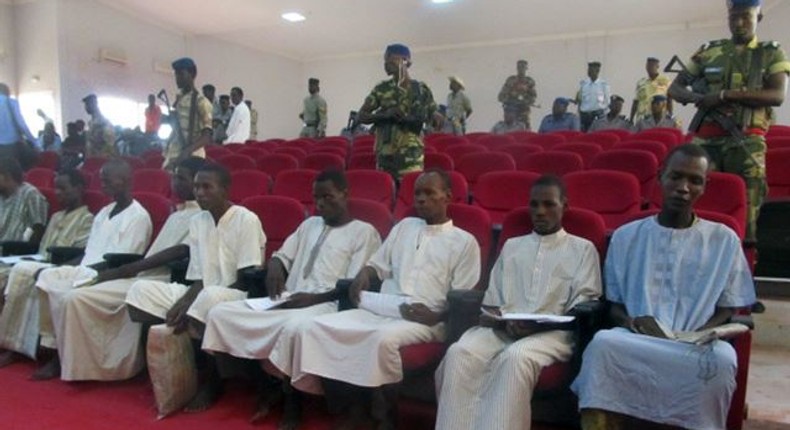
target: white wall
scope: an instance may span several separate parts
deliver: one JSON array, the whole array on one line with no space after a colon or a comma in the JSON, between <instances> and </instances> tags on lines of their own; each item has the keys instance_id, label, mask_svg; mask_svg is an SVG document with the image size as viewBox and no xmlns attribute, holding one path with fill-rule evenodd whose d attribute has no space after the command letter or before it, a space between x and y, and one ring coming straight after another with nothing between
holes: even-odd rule
<instances>
[{"instance_id":1,"label":"white wall","mask_svg":"<svg viewBox=\"0 0 790 430\"><path fill-rule=\"evenodd\" d=\"M16 31L17 38L25 41L25 52L17 56L20 84L36 69L43 68L41 86L51 86L56 94L56 100L62 108L63 123L86 117L81 100L87 93L132 99L144 103L148 94L165 88L173 99L176 90L172 72L154 71L154 61L167 67L173 59L188 55L194 57L198 67L197 84L214 83L220 93L228 93L232 86L240 85L259 111L259 136L295 135L298 131L297 113L299 96L297 88L302 71L301 63L273 55L265 54L212 38L191 36L119 11L92 0L40 0L35 2L16 5L16 16L24 18L23 22L31 24L39 19L45 19L47 31L40 31L41 25L27 25L32 31ZM99 52L104 47L124 54L128 62L124 65L99 61ZM50 75L58 82L50 85ZM44 63L41 57L49 58L49 63ZM53 22L57 9L57 22Z\"/></svg>"},{"instance_id":2,"label":"white wall","mask_svg":"<svg viewBox=\"0 0 790 430\"><path fill-rule=\"evenodd\" d=\"M605 36L584 36L571 35L564 39L526 41L518 44L459 48L423 51L414 49L411 76L428 83L438 103L445 103L448 90L447 75L458 75L465 81L468 95L472 101L474 112L469 122L468 130L487 130L502 117L501 107L496 98L503 82L510 75L515 73L515 63L520 58L528 59L530 63L528 74L537 80L538 102L543 109L533 109L532 118L533 127L537 128L541 118L550 112L553 99L558 96L574 96L579 80L585 77L587 61L600 60L603 64L602 75L611 85L613 92L629 100L625 109L629 109L636 81L645 74L644 65L646 56L655 56L662 59L662 68L676 52L685 61L706 41L725 37L729 34L725 23L715 26L705 25L689 28L668 28ZM345 125L349 109L358 109L373 86L385 77L383 70L382 53L308 62L304 65L304 82L310 75L321 79L322 92L329 105L329 133L335 133ZM790 47L790 40L782 24L790 21L790 5L783 3L769 12L758 30L761 39L776 39L786 47ZM790 100L779 111L779 122L790 123ZM693 114L693 109L686 107L677 111L686 126Z\"/></svg>"},{"instance_id":3,"label":"white wall","mask_svg":"<svg viewBox=\"0 0 790 430\"><path fill-rule=\"evenodd\" d=\"M13 9L10 4L0 1L0 82L5 82L11 89L15 93L16 83L15 56L13 15Z\"/></svg>"}]
</instances>

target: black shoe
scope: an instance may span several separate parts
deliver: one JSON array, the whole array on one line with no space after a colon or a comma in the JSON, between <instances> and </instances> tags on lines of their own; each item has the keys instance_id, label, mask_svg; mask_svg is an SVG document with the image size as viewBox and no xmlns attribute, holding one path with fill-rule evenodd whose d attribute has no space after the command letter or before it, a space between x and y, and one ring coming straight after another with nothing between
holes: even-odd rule
<instances>
[{"instance_id":1,"label":"black shoe","mask_svg":"<svg viewBox=\"0 0 790 430\"><path fill-rule=\"evenodd\" d=\"M751 309L751 313L754 314L761 314L765 312L766 311L766 307L765 306L762 302L758 301L752 305Z\"/></svg>"}]
</instances>

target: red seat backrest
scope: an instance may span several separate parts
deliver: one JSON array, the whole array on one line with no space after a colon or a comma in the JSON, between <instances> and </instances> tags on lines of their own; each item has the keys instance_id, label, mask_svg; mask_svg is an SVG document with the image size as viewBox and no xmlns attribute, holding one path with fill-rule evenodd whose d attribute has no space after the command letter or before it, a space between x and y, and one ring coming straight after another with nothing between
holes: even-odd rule
<instances>
[{"instance_id":1,"label":"red seat backrest","mask_svg":"<svg viewBox=\"0 0 790 430\"><path fill-rule=\"evenodd\" d=\"M158 194L164 197L171 197L171 178L169 173L160 169L145 169L139 169L133 172L133 179L132 190L135 192L142 192Z\"/></svg>"},{"instance_id":2,"label":"red seat backrest","mask_svg":"<svg viewBox=\"0 0 790 430\"><path fill-rule=\"evenodd\" d=\"M769 190L768 196L772 198L781 198L790 197L790 147L783 149L772 149L767 152L766 157L766 171Z\"/></svg>"},{"instance_id":3,"label":"red seat backrest","mask_svg":"<svg viewBox=\"0 0 790 430\"><path fill-rule=\"evenodd\" d=\"M152 234L152 240L156 238L167 219L174 210L173 202L169 199L158 194L143 192L133 192L132 194L133 198L139 202L146 210L150 216L153 227Z\"/></svg>"},{"instance_id":4,"label":"red seat backrest","mask_svg":"<svg viewBox=\"0 0 790 430\"><path fill-rule=\"evenodd\" d=\"M45 188L53 189L56 174L55 170L41 167L35 167L24 173L24 180L38 189Z\"/></svg>"},{"instance_id":5,"label":"red seat backrest","mask_svg":"<svg viewBox=\"0 0 790 430\"><path fill-rule=\"evenodd\" d=\"M426 170L433 169L441 169L446 171L450 171L454 170L454 163L451 157L444 153L424 153L424 167Z\"/></svg>"},{"instance_id":6,"label":"red seat backrest","mask_svg":"<svg viewBox=\"0 0 790 430\"><path fill-rule=\"evenodd\" d=\"M602 216L609 229L615 229L624 223L630 216L640 211L641 203L640 184L632 174L622 172L601 170L589 170L570 173L563 178L566 185L569 205L573 207L579 207L591 210Z\"/></svg>"},{"instance_id":7,"label":"red seat backrest","mask_svg":"<svg viewBox=\"0 0 790 430\"><path fill-rule=\"evenodd\" d=\"M352 217L368 223L375 227L383 241L389 233L393 225L393 216L389 209L380 203L371 200L350 198L348 201L348 210Z\"/></svg>"},{"instance_id":8,"label":"red seat backrest","mask_svg":"<svg viewBox=\"0 0 790 430\"><path fill-rule=\"evenodd\" d=\"M305 169L310 169L320 171L328 170L329 169L341 171L345 169L345 160L339 155L328 153L322 153L312 153L307 155L302 161L302 167Z\"/></svg>"},{"instance_id":9,"label":"red seat backrest","mask_svg":"<svg viewBox=\"0 0 790 430\"><path fill-rule=\"evenodd\" d=\"M256 169L256 165L255 160L247 156L238 154L232 154L219 157L216 161L219 164L223 166L230 171L239 170L251 170Z\"/></svg>"},{"instance_id":10,"label":"red seat backrest","mask_svg":"<svg viewBox=\"0 0 790 430\"><path fill-rule=\"evenodd\" d=\"M631 149L649 151L656 157L657 162L661 165L668 151L666 147L661 142L655 141L629 141L625 142L619 143L611 149Z\"/></svg>"},{"instance_id":11,"label":"red seat backrest","mask_svg":"<svg viewBox=\"0 0 790 430\"><path fill-rule=\"evenodd\" d=\"M528 204L532 186L541 174L525 171L507 171L505 172L491 172L480 175L473 191L473 204L486 210L495 225L501 224L506 214L514 209Z\"/></svg>"},{"instance_id":12,"label":"red seat backrest","mask_svg":"<svg viewBox=\"0 0 790 430\"><path fill-rule=\"evenodd\" d=\"M607 150L611 148L621 141L621 137L617 134L605 130L590 133L574 138L573 141L578 142L587 142L594 143L600 146L603 150Z\"/></svg>"},{"instance_id":13,"label":"red seat backrest","mask_svg":"<svg viewBox=\"0 0 790 430\"><path fill-rule=\"evenodd\" d=\"M463 157L469 154L474 154L486 152L489 152L489 150L486 146L475 144L464 144L462 145L454 145L449 147L445 150L445 154L453 160L453 164L457 165L459 160Z\"/></svg>"},{"instance_id":14,"label":"red seat backrest","mask_svg":"<svg viewBox=\"0 0 790 430\"><path fill-rule=\"evenodd\" d=\"M234 203L239 204L247 198L262 195L268 195L271 187L271 178L267 173L257 170L238 170L231 173L231 185L229 195L229 199Z\"/></svg>"},{"instance_id":15,"label":"red seat backrest","mask_svg":"<svg viewBox=\"0 0 790 430\"><path fill-rule=\"evenodd\" d=\"M493 150L498 147L515 144L519 141L511 134L499 135L495 135L491 134L493 135L482 136L473 143L481 145L490 149Z\"/></svg>"},{"instance_id":16,"label":"red seat backrest","mask_svg":"<svg viewBox=\"0 0 790 430\"><path fill-rule=\"evenodd\" d=\"M283 171L298 169L299 163L297 159L290 155L286 154L269 154L271 155L266 155L255 160L257 169L268 174L271 178L276 178L279 173Z\"/></svg>"},{"instance_id":17,"label":"red seat backrest","mask_svg":"<svg viewBox=\"0 0 790 430\"><path fill-rule=\"evenodd\" d=\"M554 146L566 142L567 140L564 135L556 134L538 134L528 138L528 139L523 142L541 146L545 149L550 149Z\"/></svg>"},{"instance_id":18,"label":"red seat backrest","mask_svg":"<svg viewBox=\"0 0 790 430\"><path fill-rule=\"evenodd\" d=\"M209 145L204 147L207 157L213 160L216 160L221 157L233 154L233 151L223 146L215 145Z\"/></svg>"},{"instance_id":19,"label":"red seat backrest","mask_svg":"<svg viewBox=\"0 0 790 430\"><path fill-rule=\"evenodd\" d=\"M36 167L42 168L46 168L54 170L58 169L60 156L57 152L53 151L44 151L39 154Z\"/></svg>"},{"instance_id":20,"label":"red seat backrest","mask_svg":"<svg viewBox=\"0 0 790 430\"><path fill-rule=\"evenodd\" d=\"M584 134L583 132L574 130L556 130L558 131L553 131L547 134L553 135L557 135L565 137L566 141L571 141L580 136Z\"/></svg>"},{"instance_id":21,"label":"red seat backrest","mask_svg":"<svg viewBox=\"0 0 790 430\"><path fill-rule=\"evenodd\" d=\"M99 172L101 168L109 159L105 157L87 157L84 161L81 167L81 170L93 173Z\"/></svg>"},{"instance_id":22,"label":"red seat backrest","mask_svg":"<svg viewBox=\"0 0 790 430\"><path fill-rule=\"evenodd\" d=\"M48 205L48 219L57 211L62 210L58 201L54 190L50 188L38 188L38 191L47 199Z\"/></svg>"},{"instance_id":23,"label":"red seat backrest","mask_svg":"<svg viewBox=\"0 0 790 430\"><path fill-rule=\"evenodd\" d=\"M593 169L617 171L629 173L635 176L640 184L640 194L645 202L649 200L650 195L656 184L658 171L658 163L654 155L648 151L632 149L615 149L598 154L593 160L589 168Z\"/></svg>"},{"instance_id":24,"label":"red seat backrest","mask_svg":"<svg viewBox=\"0 0 790 430\"><path fill-rule=\"evenodd\" d=\"M521 159L518 165L518 170L524 170L536 172L542 174L547 174L559 176L563 176L569 173L584 170L584 162L580 155L572 152L555 151L550 150L539 153L532 154Z\"/></svg>"},{"instance_id":25,"label":"red seat backrest","mask_svg":"<svg viewBox=\"0 0 790 430\"><path fill-rule=\"evenodd\" d=\"M95 215L105 206L112 202L112 199L104 194L100 191L90 190L85 190L83 200L86 205L91 213Z\"/></svg>"},{"instance_id":26,"label":"red seat backrest","mask_svg":"<svg viewBox=\"0 0 790 430\"><path fill-rule=\"evenodd\" d=\"M272 191L273 195L287 196L295 199L301 202L306 208L308 213L312 213L313 201L313 184L315 179L319 172L315 170L301 169L281 171L276 177Z\"/></svg>"},{"instance_id":27,"label":"red seat backrest","mask_svg":"<svg viewBox=\"0 0 790 430\"><path fill-rule=\"evenodd\" d=\"M471 187L475 185L477 180L482 174L494 171L512 171L516 170L516 164L512 157L508 154L496 152L489 152L485 153L478 153L468 154L460 158L456 166L456 170L466 178Z\"/></svg>"},{"instance_id":28,"label":"red seat backrest","mask_svg":"<svg viewBox=\"0 0 790 430\"><path fill-rule=\"evenodd\" d=\"M767 138L767 147L768 151L772 151L778 149L783 149L790 148L790 135L786 136L776 136Z\"/></svg>"},{"instance_id":29,"label":"red seat backrest","mask_svg":"<svg viewBox=\"0 0 790 430\"><path fill-rule=\"evenodd\" d=\"M376 153L372 152L360 152L352 154L350 158L348 163L347 170L376 170Z\"/></svg>"},{"instance_id":30,"label":"red seat backrest","mask_svg":"<svg viewBox=\"0 0 790 430\"><path fill-rule=\"evenodd\" d=\"M468 232L474 236L480 247L481 263L481 280L484 280L489 266L490 252L492 245L492 222L487 212L481 208L464 204L453 203L448 206L447 211L448 215L453 221L454 226L458 227Z\"/></svg>"},{"instance_id":31,"label":"red seat backrest","mask_svg":"<svg viewBox=\"0 0 790 430\"><path fill-rule=\"evenodd\" d=\"M393 207L395 196L395 185L391 175L383 171L369 170L359 170L355 171L346 171L346 177L349 187L349 197L356 199L362 199L375 201L383 205L389 210Z\"/></svg>"},{"instance_id":32,"label":"red seat backrest","mask_svg":"<svg viewBox=\"0 0 790 430\"><path fill-rule=\"evenodd\" d=\"M284 196L276 196L270 195L251 197L245 200L240 204L245 207L257 215L261 223L267 238L266 251L265 259L268 260L274 251L278 251L289 235L293 233L305 219L306 215L304 207L298 200Z\"/></svg>"},{"instance_id":33,"label":"red seat backrest","mask_svg":"<svg viewBox=\"0 0 790 430\"><path fill-rule=\"evenodd\" d=\"M582 158L585 168L588 168L594 157L603 151L603 149L600 145L593 143L572 141L567 143L557 145L552 148L552 150L576 153Z\"/></svg>"},{"instance_id":34,"label":"red seat backrest","mask_svg":"<svg viewBox=\"0 0 790 430\"><path fill-rule=\"evenodd\" d=\"M446 136L440 136L436 138L430 139L426 141L426 145L434 146L439 152L443 152L450 146L466 144L470 143L468 139L462 136L444 135Z\"/></svg>"}]
</instances>

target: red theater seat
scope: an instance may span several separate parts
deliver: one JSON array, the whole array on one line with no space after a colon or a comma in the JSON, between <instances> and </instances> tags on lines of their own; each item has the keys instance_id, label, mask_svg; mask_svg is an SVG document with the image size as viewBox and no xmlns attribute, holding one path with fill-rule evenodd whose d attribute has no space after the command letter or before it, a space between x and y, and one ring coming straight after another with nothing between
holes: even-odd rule
<instances>
[{"instance_id":1,"label":"red theater seat","mask_svg":"<svg viewBox=\"0 0 790 430\"><path fill-rule=\"evenodd\" d=\"M25 172L24 176L24 180L38 189L45 188L54 189L54 184L56 172L52 169L36 167Z\"/></svg>"},{"instance_id":2,"label":"red theater seat","mask_svg":"<svg viewBox=\"0 0 790 430\"><path fill-rule=\"evenodd\" d=\"M766 155L766 168L768 187L768 197L772 199L786 198L790 198L790 147L783 149L773 149L768 151Z\"/></svg>"},{"instance_id":3,"label":"red theater seat","mask_svg":"<svg viewBox=\"0 0 790 430\"><path fill-rule=\"evenodd\" d=\"M216 161L219 164L223 166L230 171L241 170L251 170L256 169L256 165L255 160L247 156L238 154L232 154L219 157Z\"/></svg>"},{"instance_id":4,"label":"red theater seat","mask_svg":"<svg viewBox=\"0 0 790 430\"><path fill-rule=\"evenodd\" d=\"M397 195L396 204L394 212L396 220L399 220L406 216L412 210L414 198L414 188L416 180L422 172L411 172L403 175ZM469 188L466 180L460 173L452 171L447 171L451 179L453 203L467 204L468 200Z\"/></svg>"},{"instance_id":5,"label":"red theater seat","mask_svg":"<svg viewBox=\"0 0 790 430\"><path fill-rule=\"evenodd\" d=\"M283 171L298 169L299 163L297 159L290 155L286 154L271 154L259 158L255 160L257 169L268 174L271 178L276 178L279 173Z\"/></svg>"},{"instance_id":6,"label":"red theater seat","mask_svg":"<svg viewBox=\"0 0 790 430\"><path fill-rule=\"evenodd\" d=\"M523 158L518 166L518 170L523 170L535 172L542 174L547 174L559 176L563 176L569 173L584 170L584 162L581 156L576 153L550 150L539 153L536 153Z\"/></svg>"},{"instance_id":7,"label":"red theater seat","mask_svg":"<svg viewBox=\"0 0 790 430\"><path fill-rule=\"evenodd\" d=\"M341 171L345 169L345 161L341 156L329 153L311 153L304 158L302 162L302 167L305 169L310 169L318 171L322 171L330 169Z\"/></svg>"},{"instance_id":8,"label":"red theater seat","mask_svg":"<svg viewBox=\"0 0 790 430\"><path fill-rule=\"evenodd\" d=\"M516 170L515 160L508 154L496 152L488 152L486 153L479 153L469 154L461 157L456 165L456 170L464 176L471 187L474 187L478 179L482 174L495 171L512 171Z\"/></svg>"},{"instance_id":9,"label":"red theater seat","mask_svg":"<svg viewBox=\"0 0 790 430\"><path fill-rule=\"evenodd\" d=\"M239 204L248 198L263 195L268 195L271 185L271 178L267 173L256 170L239 170L231 173L231 184L229 198L234 203Z\"/></svg>"},{"instance_id":10,"label":"red theater seat","mask_svg":"<svg viewBox=\"0 0 790 430\"><path fill-rule=\"evenodd\" d=\"M593 160L589 168L593 169L625 172L633 175L640 182L640 193L643 202L648 202L650 195L656 184L658 169L658 163L655 157L652 153L643 150L621 149L615 149L598 154Z\"/></svg>"},{"instance_id":11,"label":"red theater seat","mask_svg":"<svg viewBox=\"0 0 790 430\"><path fill-rule=\"evenodd\" d=\"M425 153L424 156L424 167L426 170L433 169L439 169L447 171L451 171L454 170L454 163L451 157L444 153Z\"/></svg>"},{"instance_id":12,"label":"red theater seat","mask_svg":"<svg viewBox=\"0 0 790 430\"><path fill-rule=\"evenodd\" d=\"M350 198L348 201L348 210L352 217L368 223L375 227L381 237L382 241L387 237L393 225L393 218L389 208L377 202L371 200Z\"/></svg>"},{"instance_id":13,"label":"red theater seat","mask_svg":"<svg viewBox=\"0 0 790 430\"><path fill-rule=\"evenodd\" d=\"M135 192L143 192L157 194L169 198L171 195L171 178L169 173L160 169L139 169L133 172L133 179L132 190Z\"/></svg>"},{"instance_id":14,"label":"red theater seat","mask_svg":"<svg viewBox=\"0 0 790 430\"><path fill-rule=\"evenodd\" d=\"M151 239L156 238L167 219L174 210L174 206L171 200L158 194L142 192L134 192L132 194L133 198L139 202L146 210L150 216L153 227Z\"/></svg>"},{"instance_id":15,"label":"red theater seat","mask_svg":"<svg viewBox=\"0 0 790 430\"><path fill-rule=\"evenodd\" d=\"M299 201L289 197L268 195L270 196L261 196L251 197L243 201L242 205L254 213L259 217L267 238L266 251L265 259L268 260L275 251L279 250L282 245L289 235L293 233L304 220L306 215L304 207Z\"/></svg>"},{"instance_id":16,"label":"red theater seat","mask_svg":"<svg viewBox=\"0 0 790 430\"><path fill-rule=\"evenodd\" d=\"M662 164L667 153L667 148L659 142L655 141L629 141L617 144L612 149L620 150L621 149L640 150L647 151L653 154L660 166Z\"/></svg>"},{"instance_id":17,"label":"red theater seat","mask_svg":"<svg viewBox=\"0 0 790 430\"><path fill-rule=\"evenodd\" d=\"M383 205L389 210L393 207L395 196L395 185L391 176L387 173L381 171L371 170L346 171L346 176L349 187L349 197L356 199L362 199L374 201Z\"/></svg>"},{"instance_id":18,"label":"red theater seat","mask_svg":"<svg viewBox=\"0 0 790 430\"><path fill-rule=\"evenodd\" d=\"M349 160L347 170L376 170L376 154L373 152L358 152L352 154Z\"/></svg>"},{"instance_id":19,"label":"red theater seat","mask_svg":"<svg viewBox=\"0 0 790 430\"><path fill-rule=\"evenodd\" d=\"M275 180L272 194L294 198L303 204L308 213L312 213L313 201L313 195L312 193L314 181L319 172L315 170L299 169L280 172Z\"/></svg>"},{"instance_id":20,"label":"red theater seat","mask_svg":"<svg viewBox=\"0 0 790 430\"><path fill-rule=\"evenodd\" d=\"M494 172L486 173L480 176L476 185L473 190L473 204L482 208L488 212L494 225L501 225L505 217L511 210L528 204L532 185L540 176L540 174L526 171L509 171L505 172Z\"/></svg>"},{"instance_id":21,"label":"red theater seat","mask_svg":"<svg viewBox=\"0 0 790 430\"><path fill-rule=\"evenodd\" d=\"M552 148L553 151L571 152L579 155L582 159L584 163L584 167L588 168L594 157L603 151L602 147L600 145L593 143L572 141L567 143L557 145Z\"/></svg>"},{"instance_id":22,"label":"red theater seat","mask_svg":"<svg viewBox=\"0 0 790 430\"><path fill-rule=\"evenodd\" d=\"M586 171L569 173L563 178L567 188L569 205L591 210L601 215L609 229L613 230L621 225L634 214L640 211L641 201L640 186L637 178L628 173L602 170L590 170Z\"/></svg>"}]
</instances>

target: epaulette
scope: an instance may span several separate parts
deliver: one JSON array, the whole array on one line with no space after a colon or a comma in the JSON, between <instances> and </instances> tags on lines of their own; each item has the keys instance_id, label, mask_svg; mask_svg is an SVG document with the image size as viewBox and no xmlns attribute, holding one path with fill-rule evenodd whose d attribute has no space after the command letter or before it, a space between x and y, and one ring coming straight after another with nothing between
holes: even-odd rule
<instances>
[{"instance_id":1,"label":"epaulette","mask_svg":"<svg viewBox=\"0 0 790 430\"><path fill-rule=\"evenodd\" d=\"M780 44L776 41L762 41L764 42L759 42L760 47L765 48L778 49L780 48Z\"/></svg>"}]
</instances>

